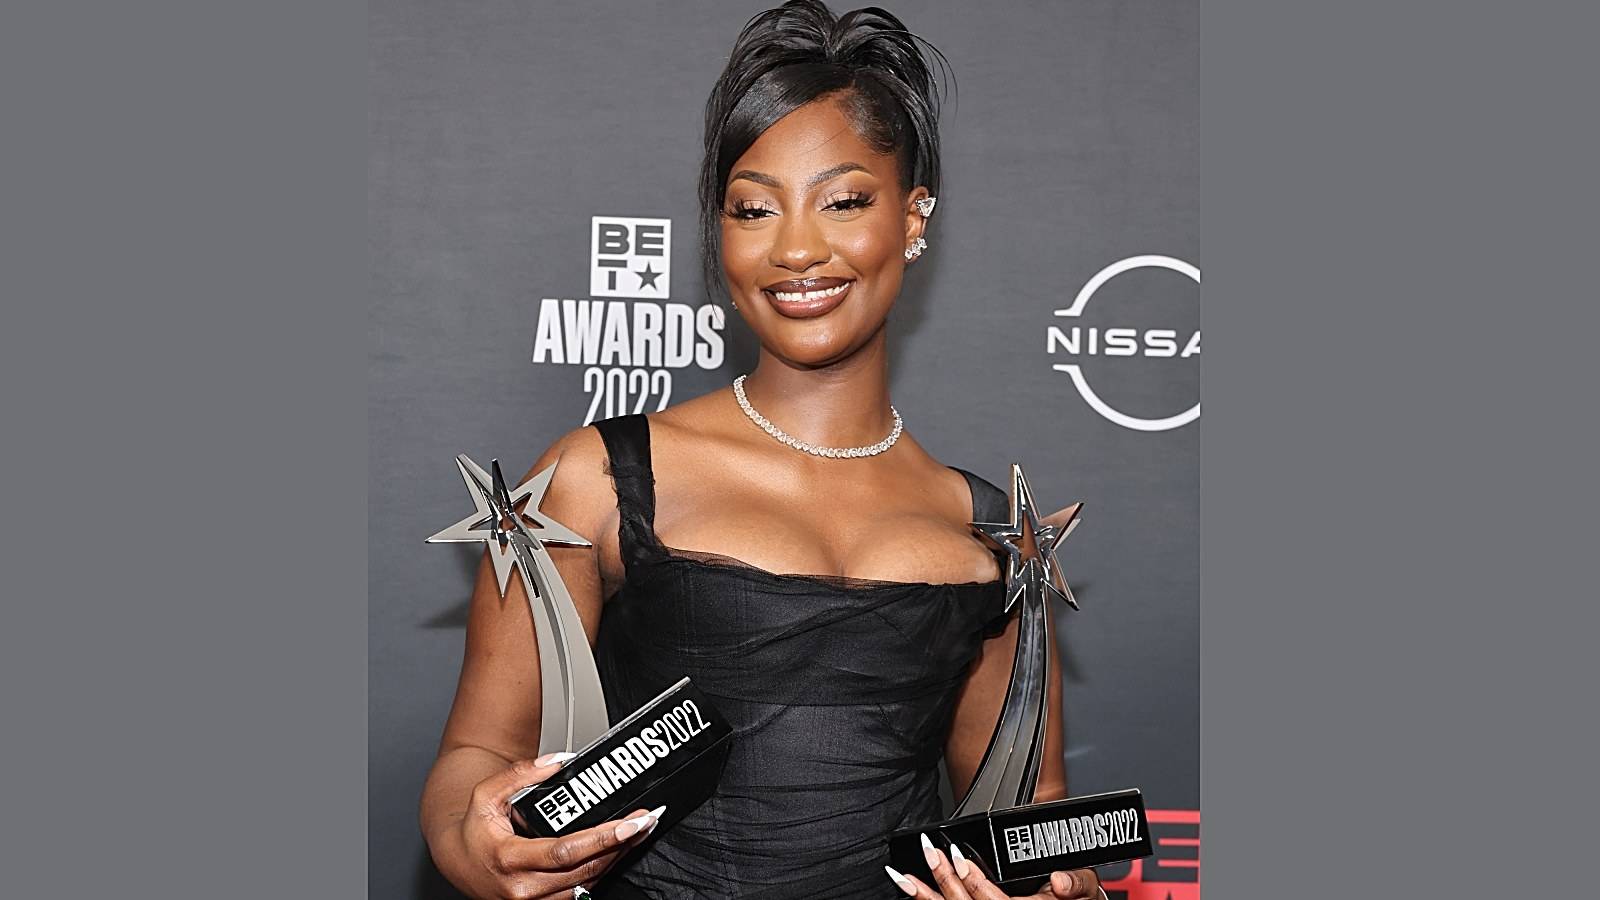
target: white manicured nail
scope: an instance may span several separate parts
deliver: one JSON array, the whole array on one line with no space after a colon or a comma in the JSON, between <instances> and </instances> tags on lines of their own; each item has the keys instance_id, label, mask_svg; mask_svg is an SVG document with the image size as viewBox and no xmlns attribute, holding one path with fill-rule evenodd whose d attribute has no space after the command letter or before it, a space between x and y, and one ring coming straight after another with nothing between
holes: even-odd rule
<instances>
[{"instance_id":1,"label":"white manicured nail","mask_svg":"<svg viewBox=\"0 0 1600 900\"><path fill-rule=\"evenodd\" d=\"M923 849L926 862L930 870L936 870L939 864L939 855L932 843L925 833L920 835L920 839Z\"/></svg>"},{"instance_id":2,"label":"white manicured nail","mask_svg":"<svg viewBox=\"0 0 1600 900\"><path fill-rule=\"evenodd\" d=\"M965 879L969 873L970 865L964 857L957 845L952 844L949 853L956 873L958 878Z\"/></svg>"},{"instance_id":3,"label":"white manicured nail","mask_svg":"<svg viewBox=\"0 0 1600 900\"><path fill-rule=\"evenodd\" d=\"M915 896L916 889L908 879L896 870L888 866L884 866L885 870L888 875L896 885L909 896Z\"/></svg>"},{"instance_id":4,"label":"white manicured nail","mask_svg":"<svg viewBox=\"0 0 1600 900\"><path fill-rule=\"evenodd\" d=\"M576 758L576 754L569 752L554 752L540 757L535 760L535 764L539 766L546 766L554 764L562 764Z\"/></svg>"},{"instance_id":5,"label":"white manicured nail","mask_svg":"<svg viewBox=\"0 0 1600 900\"><path fill-rule=\"evenodd\" d=\"M627 840L642 831L647 831L655 825L657 818L655 812L649 812L626 820L617 827L617 836L619 840Z\"/></svg>"}]
</instances>

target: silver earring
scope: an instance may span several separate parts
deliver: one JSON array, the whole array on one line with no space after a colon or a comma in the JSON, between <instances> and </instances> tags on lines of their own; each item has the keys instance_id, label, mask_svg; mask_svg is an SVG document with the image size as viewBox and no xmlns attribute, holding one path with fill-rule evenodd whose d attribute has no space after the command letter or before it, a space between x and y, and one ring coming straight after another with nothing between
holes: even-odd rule
<instances>
[{"instance_id":1,"label":"silver earring","mask_svg":"<svg viewBox=\"0 0 1600 900\"><path fill-rule=\"evenodd\" d=\"M930 217L934 209L938 197L931 196L926 198L918 199L913 203L924 218Z\"/></svg>"},{"instance_id":2,"label":"silver earring","mask_svg":"<svg viewBox=\"0 0 1600 900\"><path fill-rule=\"evenodd\" d=\"M928 246L927 242L923 238L919 237L904 253L906 261L910 261L920 256Z\"/></svg>"}]
</instances>

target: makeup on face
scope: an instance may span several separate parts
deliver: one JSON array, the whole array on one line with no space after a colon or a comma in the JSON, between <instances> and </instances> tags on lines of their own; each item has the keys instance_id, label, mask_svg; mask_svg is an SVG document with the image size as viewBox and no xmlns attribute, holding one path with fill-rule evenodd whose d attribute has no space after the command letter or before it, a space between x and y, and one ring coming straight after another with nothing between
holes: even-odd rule
<instances>
[{"instance_id":1,"label":"makeup on face","mask_svg":"<svg viewBox=\"0 0 1600 900\"><path fill-rule=\"evenodd\" d=\"M733 165L722 201L722 260L724 273L742 314L770 351L803 362L821 362L853 351L880 329L899 290L905 265L908 206L899 183L899 163L892 154L880 154L861 140L846 112L835 101L823 100L802 106L770 127Z\"/></svg>"}]
</instances>

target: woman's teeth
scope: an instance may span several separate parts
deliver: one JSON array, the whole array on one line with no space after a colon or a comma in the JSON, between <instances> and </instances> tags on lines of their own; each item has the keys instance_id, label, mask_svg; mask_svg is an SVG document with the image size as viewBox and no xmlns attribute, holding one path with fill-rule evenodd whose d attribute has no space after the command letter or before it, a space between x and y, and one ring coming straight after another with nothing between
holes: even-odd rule
<instances>
[{"instance_id":1,"label":"woman's teeth","mask_svg":"<svg viewBox=\"0 0 1600 900\"><path fill-rule=\"evenodd\" d=\"M790 292L772 291L773 296L779 301L792 302L811 301L827 297L835 296L843 292L850 286L850 281L836 287L820 290L801 292Z\"/></svg>"}]
</instances>

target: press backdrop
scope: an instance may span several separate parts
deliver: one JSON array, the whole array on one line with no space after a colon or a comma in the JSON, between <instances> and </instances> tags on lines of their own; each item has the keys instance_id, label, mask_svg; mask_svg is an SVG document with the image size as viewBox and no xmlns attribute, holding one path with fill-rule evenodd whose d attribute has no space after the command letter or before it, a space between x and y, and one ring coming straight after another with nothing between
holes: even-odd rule
<instances>
[{"instance_id":1,"label":"press backdrop","mask_svg":"<svg viewBox=\"0 0 1600 900\"><path fill-rule=\"evenodd\" d=\"M767 4L746 2L568 3L370 0L370 709L370 886L374 898L457 897L433 870L416 825L417 799L453 695L477 550L423 541L471 508L452 460L461 451L520 475L557 436L592 419L661 406L724 387L754 360L750 334L706 300L695 260L695 187L704 100L741 25ZM1075 794L1141 786L1156 821L1157 857L1103 871L1112 900L1198 897L1198 454L1199 450L1198 5L1194 0L969 3L899 1L887 6L949 57L959 88L942 121L946 177L922 262L912 268L892 317L893 399L915 437L942 461L973 470L1003 487L1011 461L1022 462L1042 507L1085 501L1085 520L1063 551L1083 611L1056 616L1065 659L1068 785Z\"/></svg>"}]
</instances>

